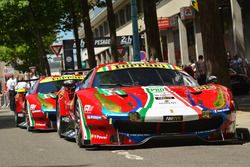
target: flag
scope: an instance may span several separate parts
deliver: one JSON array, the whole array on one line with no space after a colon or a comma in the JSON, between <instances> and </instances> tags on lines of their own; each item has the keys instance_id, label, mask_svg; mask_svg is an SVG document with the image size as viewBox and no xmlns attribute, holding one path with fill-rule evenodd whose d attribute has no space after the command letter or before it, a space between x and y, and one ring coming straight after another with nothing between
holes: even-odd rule
<instances>
[{"instance_id":1,"label":"flag","mask_svg":"<svg viewBox=\"0 0 250 167\"><path fill-rule=\"evenodd\" d=\"M198 13L199 11L199 9L197 0L191 0L191 5Z\"/></svg>"}]
</instances>

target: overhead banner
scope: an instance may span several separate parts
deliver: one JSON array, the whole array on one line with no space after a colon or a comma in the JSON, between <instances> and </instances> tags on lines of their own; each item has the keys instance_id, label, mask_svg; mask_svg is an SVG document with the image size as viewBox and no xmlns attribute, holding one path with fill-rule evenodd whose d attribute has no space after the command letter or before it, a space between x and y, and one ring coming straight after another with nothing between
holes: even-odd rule
<instances>
[{"instance_id":1,"label":"overhead banner","mask_svg":"<svg viewBox=\"0 0 250 167\"><path fill-rule=\"evenodd\" d=\"M95 38L94 39L94 47L109 47L111 45L111 41L110 37L97 37ZM117 36L117 44L118 46L122 46L133 45L133 36L129 35L126 35L122 36ZM83 46L86 47L86 45ZM82 43L84 43L83 41Z\"/></svg>"},{"instance_id":2,"label":"overhead banner","mask_svg":"<svg viewBox=\"0 0 250 167\"><path fill-rule=\"evenodd\" d=\"M73 48L75 41L73 40L63 40L63 48L64 58L64 62L65 70L74 70L74 62L73 49L75 48Z\"/></svg>"}]
</instances>

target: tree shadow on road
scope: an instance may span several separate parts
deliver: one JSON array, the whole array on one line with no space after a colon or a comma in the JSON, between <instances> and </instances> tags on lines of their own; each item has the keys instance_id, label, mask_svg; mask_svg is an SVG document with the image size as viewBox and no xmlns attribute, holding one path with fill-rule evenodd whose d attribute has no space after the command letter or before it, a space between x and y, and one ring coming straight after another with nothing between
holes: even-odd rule
<instances>
[{"instance_id":1,"label":"tree shadow on road","mask_svg":"<svg viewBox=\"0 0 250 167\"><path fill-rule=\"evenodd\" d=\"M169 147L167 148L173 147L177 147L202 146L212 146L235 145L241 145L250 141L237 140L233 141L221 142L206 142L197 138L184 138L182 139L169 139L165 140L153 139L141 145L135 146L99 146L95 147L87 148L88 151L99 151L108 150L106 151L115 150L128 150L143 149L160 148Z\"/></svg>"},{"instance_id":2,"label":"tree shadow on road","mask_svg":"<svg viewBox=\"0 0 250 167\"><path fill-rule=\"evenodd\" d=\"M8 116L0 116L0 129L4 129L15 128L14 116L10 115L6 115Z\"/></svg>"}]
</instances>

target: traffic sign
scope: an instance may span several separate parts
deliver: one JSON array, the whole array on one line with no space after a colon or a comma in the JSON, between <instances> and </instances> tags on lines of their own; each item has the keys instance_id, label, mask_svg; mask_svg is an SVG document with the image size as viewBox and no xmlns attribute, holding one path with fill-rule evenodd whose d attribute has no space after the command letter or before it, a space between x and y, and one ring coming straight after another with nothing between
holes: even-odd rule
<instances>
[{"instance_id":1,"label":"traffic sign","mask_svg":"<svg viewBox=\"0 0 250 167\"><path fill-rule=\"evenodd\" d=\"M51 45L51 48L55 55L58 57L58 56L60 53L63 45Z\"/></svg>"},{"instance_id":2,"label":"traffic sign","mask_svg":"<svg viewBox=\"0 0 250 167\"><path fill-rule=\"evenodd\" d=\"M117 47L117 51L119 55L119 57L123 57L125 53L125 47Z\"/></svg>"},{"instance_id":3,"label":"traffic sign","mask_svg":"<svg viewBox=\"0 0 250 167\"><path fill-rule=\"evenodd\" d=\"M146 61L147 55L146 57L146 52L144 51L140 51L140 60L142 61Z\"/></svg>"}]
</instances>

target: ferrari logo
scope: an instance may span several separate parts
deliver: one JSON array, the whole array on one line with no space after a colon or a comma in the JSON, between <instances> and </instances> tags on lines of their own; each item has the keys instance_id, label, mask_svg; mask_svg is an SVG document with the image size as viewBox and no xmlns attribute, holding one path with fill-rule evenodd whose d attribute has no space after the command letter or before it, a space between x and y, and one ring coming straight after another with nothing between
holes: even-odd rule
<instances>
[{"instance_id":1,"label":"ferrari logo","mask_svg":"<svg viewBox=\"0 0 250 167\"><path fill-rule=\"evenodd\" d=\"M194 9L198 12L199 12L199 9L197 0L191 0L191 4Z\"/></svg>"}]
</instances>

